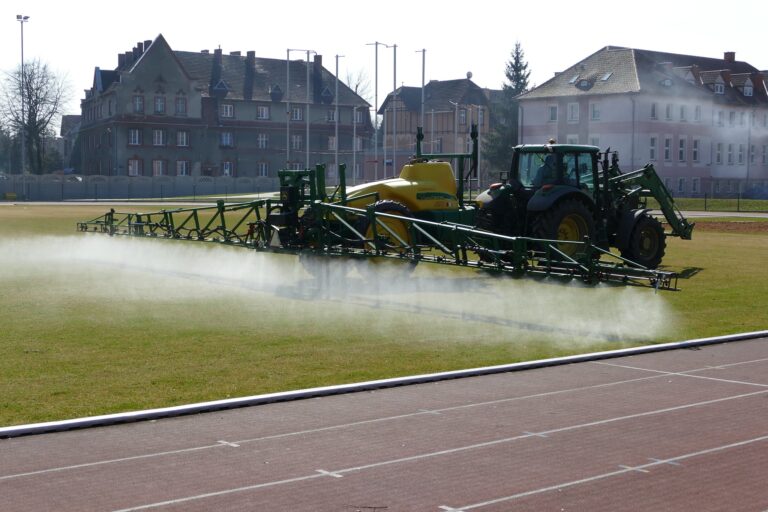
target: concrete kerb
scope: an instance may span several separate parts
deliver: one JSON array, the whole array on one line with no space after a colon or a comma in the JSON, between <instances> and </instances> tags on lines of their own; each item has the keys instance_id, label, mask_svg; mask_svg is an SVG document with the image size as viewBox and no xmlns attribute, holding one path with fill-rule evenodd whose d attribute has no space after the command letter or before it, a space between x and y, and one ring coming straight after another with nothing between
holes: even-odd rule
<instances>
[{"instance_id":1,"label":"concrete kerb","mask_svg":"<svg viewBox=\"0 0 768 512\"><path fill-rule=\"evenodd\" d=\"M279 402L326 396L462 378L533 369L635 355L768 337L768 330L644 346L517 363L445 372L313 388L192 404L186 405L57 421L5 427L0 428L0 438L8 438L86 428L150 420L261 405Z\"/></svg>"}]
</instances>

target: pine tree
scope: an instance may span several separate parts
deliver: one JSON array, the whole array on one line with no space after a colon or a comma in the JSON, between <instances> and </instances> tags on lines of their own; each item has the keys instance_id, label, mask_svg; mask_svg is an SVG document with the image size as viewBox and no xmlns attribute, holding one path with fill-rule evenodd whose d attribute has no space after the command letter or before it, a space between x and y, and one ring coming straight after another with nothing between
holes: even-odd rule
<instances>
[{"instance_id":1,"label":"pine tree","mask_svg":"<svg viewBox=\"0 0 768 512\"><path fill-rule=\"evenodd\" d=\"M483 147L484 153L491 167L497 171L508 169L511 163L512 149L518 142L518 102L515 98L528 90L530 73L520 42L516 42L510 61L506 63L505 75L508 82L502 85L502 94L491 106L491 118L492 127Z\"/></svg>"}]
</instances>

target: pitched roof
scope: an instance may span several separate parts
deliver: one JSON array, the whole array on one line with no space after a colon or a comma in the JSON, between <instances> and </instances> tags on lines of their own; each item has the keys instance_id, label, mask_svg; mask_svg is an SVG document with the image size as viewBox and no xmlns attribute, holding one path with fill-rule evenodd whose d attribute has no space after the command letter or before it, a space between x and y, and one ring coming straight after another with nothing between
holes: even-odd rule
<instances>
[{"instance_id":1,"label":"pitched roof","mask_svg":"<svg viewBox=\"0 0 768 512\"><path fill-rule=\"evenodd\" d=\"M661 52L619 47L608 46L603 48L539 86L519 96L520 100L603 94L621 94L647 92L661 94L668 93L692 95L711 95L712 91L703 85L714 83L717 76L736 73L753 74L759 72L756 68L744 62ZM727 101L740 101L737 94L727 94ZM686 78L690 76L694 77L690 83Z\"/></svg>"},{"instance_id":2,"label":"pitched roof","mask_svg":"<svg viewBox=\"0 0 768 512\"><path fill-rule=\"evenodd\" d=\"M474 105L488 105L488 98L485 91L469 79L457 79L444 81L433 80L424 86L424 98L425 111L444 111L454 109L455 104ZM404 105L408 111L416 111L421 109L421 87L402 86L396 90L398 98ZM392 100L393 93L389 93L379 110L382 115Z\"/></svg>"}]
</instances>

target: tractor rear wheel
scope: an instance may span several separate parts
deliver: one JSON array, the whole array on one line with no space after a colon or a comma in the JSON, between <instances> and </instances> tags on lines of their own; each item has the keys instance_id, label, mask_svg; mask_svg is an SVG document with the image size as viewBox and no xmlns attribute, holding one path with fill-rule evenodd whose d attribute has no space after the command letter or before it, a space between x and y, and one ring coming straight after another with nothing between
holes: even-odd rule
<instances>
[{"instance_id":1,"label":"tractor rear wheel","mask_svg":"<svg viewBox=\"0 0 768 512\"><path fill-rule=\"evenodd\" d=\"M586 236L594 241L595 231L595 221L592 213L584 202L574 199L566 199L540 215L534 222L532 228L533 236L544 239L582 242ZM580 245L567 243L559 243L557 249L572 258L580 249Z\"/></svg>"},{"instance_id":2,"label":"tractor rear wheel","mask_svg":"<svg viewBox=\"0 0 768 512\"><path fill-rule=\"evenodd\" d=\"M665 253L666 243L666 235L660 222L655 218L647 214L643 214L637 221L630 236L628 246L621 253L622 257L626 258L647 268L654 269L658 267Z\"/></svg>"}]
</instances>

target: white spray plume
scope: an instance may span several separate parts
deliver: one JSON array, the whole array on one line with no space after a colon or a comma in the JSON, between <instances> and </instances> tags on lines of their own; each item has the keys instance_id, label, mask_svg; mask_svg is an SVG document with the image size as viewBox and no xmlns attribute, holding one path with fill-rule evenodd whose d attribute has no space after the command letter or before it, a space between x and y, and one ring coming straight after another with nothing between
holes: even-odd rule
<instances>
[{"instance_id":1,"label":"white spray plume","mask_svg":"<svg viewBox=\"0 0 768 512\"><path fill-rule=\"evenodd\" d=\"M583 286L522 279L501 278L464 269L460 270L426 264L419 265L414 272L379 272L380 265L362 262L362 269L345 272L356 265L349 261L331 263L326 278L309 275L295 256L260 253L245 249L206 244L85 234L80 236L7 239L0 241L0 279L46 276L49 281L72 286L71 294L98 299L119 295L123 301L208 301L238 293L248 298L242 301L245 315L257 312L260 304L271 304L278 300L293 304L304 314L330 323L336 310L344 322L357 322L358 330L372 330L385 335L400 318L408 318L412 325L424 325L412 333L414 342L431 330L430 340L446 342L509 343L543 341L571 344L603 341L624 342L652 341L663 335L673 322L663 295L635 287ZM439 335L442 321L467 327L447 330ZM363 308L365 314L357 316L342 313L350 308Z\"/></svg>"}]
</instances>

